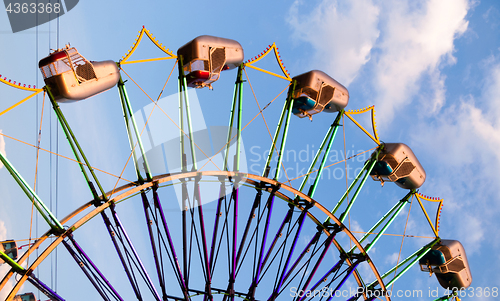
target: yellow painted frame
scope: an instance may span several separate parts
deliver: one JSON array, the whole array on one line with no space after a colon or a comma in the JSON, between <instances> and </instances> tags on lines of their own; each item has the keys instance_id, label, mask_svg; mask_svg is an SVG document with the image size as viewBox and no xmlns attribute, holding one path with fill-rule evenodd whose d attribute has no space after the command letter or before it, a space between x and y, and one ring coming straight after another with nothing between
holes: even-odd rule
<instances>
[{"instance_id":1,"label":"yellow painted frame","mask_svg":"<svg viewBox=\"0 0 500 301\"><path fill-rule=\"evenodd\" d=\"M29 88L28 86L27 88L25 83L21 87L21 83L16 84L16 80L12 84L12 80L8 80L5 78L7 77L3 78L0 77L0 82L12 87L22 90L27 91L35 92L22 100L18 102L6 109L1 112L0 111L0 116L15 108L16 107L30 99L34 96L38 94L43 91L43 88L38 88L40 89L35 88L35 85L32 89L30 84Z\"/></svg>"},{"instance_id":2,"label":"yellow painted frame","mask_svg":"<svg viewBox=\"0 0 500 301\"><path fill-rule=\"evenodd\" d=\"M22 87L21 84L22 83L15 84L16 82L12 83L11 80L8 81L5 79L0 78L0 82L1 82L15 88L27 91L38 92L40 92L44 89L42 88L38 89L36 88L26 87L26 86L24 83Z\"/></svg>"},{"instance_id":3,"label":"yellow painted frame","mask_svg":"<svg viewBox=\"0 0 500 301\"><path fill-rule=\"evenodd\" d=\"M275 43L273 43L270 47L266 49L266 51L244 63L244 67L249 67L256 70L272 75L277 77L291 82L293 80L284 66L281 59L279 54L278 49ZM257 62L269 54L272 51L274 51L275 56L278 63L283 73L283 75L281 75L252 65Z\"/></svg>"},{"instance_id":4,"label":"yellow painted frame","mask_svg":"<svg viewBox=\"0 0 500 301\"><path fill-rule=\"evenodd\" d=\"M125 64L129 64L147 62L164 60L173 59L177 59L177 56L173 54L173 53L170 49L166 48L151 34L149 30L147 30L144 26L139 32L136 39L134 44L128 52L122 58L119 63L122 65ZM147 59L138 60L134 60L128 61L131 56L135 51L139 45L143 38L144 34L161 50L169 56L164 57Z\"/></svg>"},{"instance_id":5,"label":"yellow painted frame","mask_svg":"<svg viewBox=\"0 0 500 301\"><path fill-rule=\"evenodd\" d=\"M426 218L434 233L436 237L439 237L439 226L440 216L442 208L443 203L443 199L429 197L421 194L417 192L416 196L420 206ZM422 203L421 199L431 202L435 202L439 203L434 226L425 208Z\"/></svg>"},{"instance_id":6,"label":"yellow painted frame","mask_svg":"<svg viewBox=\"0 0 500 301\"><path fill-rule=\"evenodd\" d=\"M4 114L18 106L31 98L36 95L43 91L43 89L37 89L38 91L30 95L22 100L18 102L1 112L0 111L0 116Z\"/></svg>"},{"instance_id":7,"label":"yellow painted frame","mask_svg":"<svg viewBox=\"0 0 500 301\"><path fill-rule=\"evenodd\" d=\"M375 116L375 112L374 105L372 105L372 106L357 110L349 110L344 113L349 119L353 122L366 134L376 143L379 145L381 144L380 140L377 133L376 127ZM371 111L372 127L373 131L373 135L369 133L366 129L357 122L351 115L355 115L365 113L369 111Z\"/></svg>"}]
</instances>

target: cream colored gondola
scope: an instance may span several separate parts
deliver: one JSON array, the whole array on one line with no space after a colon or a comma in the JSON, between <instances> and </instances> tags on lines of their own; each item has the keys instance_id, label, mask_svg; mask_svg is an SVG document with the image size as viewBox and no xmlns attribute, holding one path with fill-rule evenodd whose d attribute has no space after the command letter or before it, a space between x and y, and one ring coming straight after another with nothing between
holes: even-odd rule
<instances>
[{"instance_id":1,"label":"cream colored gondola","mask_svg":"<svg viewBox=\"0 0 500 301\"><path fill-rule=\"evenodd\" d=\"M292 79L296 84L293 93L294 105L293 103L292 113L301 118L307 117L311 118L312 115L319 113L323 111L328 112L337 112L343 109L347 106L349 99L349 94L347 89L341 84L322 71L313 70L306 73L296 76Z\"/></svg>"},{"instance_id":2,"label":"cream colored gondola","mask_svg":"<svg viewBox=\"0 0 500 301\"><path fill-rule=\"evenodd\" d=\"M236 41L228 39L205 35L194 39L178 49L177 53L178 57L182 57L183 68L187 84L190 87L200 88L207 87L211 88L211 84L218 80L222 71L238 67L243 61L244 55L242 46Z\"/></svg>"},{"instance_id":3,"label":"cream colored gondola","mask_svg":"<svg viewBox=\"0 0 500 301\"><path fill-rule=\"evenodd\" d=\"M55 100L59 102L71 102L85 99L109 89L117 84L119 77L119 71L116 63L110 60L98 62L95 61L91 62L86 59L73 47L66 46L66 48L57 50L39 61L39 67L42 73L46 85L50 90Z\"/></svg>"},{"instance_id":4,"label":"cream colored gondola","mask_svg":"<svg viewBox=\"0 0 500 301\"><path fill-rule=\"evenodd\" d=\"M425 171L411 149L406 145L402 143L385 143L379 155L378 160L370 174L374 180L383 182L394 182L399 186L406 189L417 189L425 182L426 176Z\"/></svg>"},{"instance_id":5,"label":"cream colored gondola","mask_svg":"<svg viewBox=\"0 0 500 301\"><path fill-rule=\"evenodd\" d=\"M440 284L443 288L453 290L459 290L468 288L472 281L471 273L467 258L463 245L458 240L442 240L432 248L424 257L420 259L419 263L422 271L434 273Z\"/></svg>"}]
</instances>

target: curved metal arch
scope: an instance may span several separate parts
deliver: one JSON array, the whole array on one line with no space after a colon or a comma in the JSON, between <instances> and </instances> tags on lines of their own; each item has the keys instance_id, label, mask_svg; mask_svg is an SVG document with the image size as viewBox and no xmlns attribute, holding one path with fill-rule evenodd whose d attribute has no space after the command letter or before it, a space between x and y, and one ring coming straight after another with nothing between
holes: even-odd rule
<instances>
[{"instance_id":1,"label":"curved metal arch","mask_svg":"<svg viewBox=\"0 0 500 301\"><path fill-rule=\"evenodd\" d=\"M282 184L278 181L256 175L238 172L226 171L204 171L202 172L193 172L173 174L165 174L154 177L152 181L136 186L132 184L127 184L118 188L113 192L106 193L108 196L118 192L122 192L113 198L95 208L77 221L47 247L30 266L27 271L18 281L10 293L7 297L6 301L11 301L29 276L50 253L68 236L111 205L145 189L151 188L155 185L181 179L208 176L233 178L238 177L244 182L248 182L254 184L261 182L275 186L285 190L297 196L311 204L325 214L341 228L367 259L366 261L370 266L381 287L382 292L387 290L378 271L373 262L355 237L330 211L320 204L303 193L287 185ZM92 205L92 200L79 208L65 218L61 222L66 223ZM35 243L36 248L50 235L48 231L44 236ZM318 225L323 224L309 212L307 214L309 218ZM332 242L340 252L344 252L342 248L335 239ZM29 254L25 254L20 258L20 263L24 261ZM356 280L360 286L361 282L356 273L354 273ZM12 274L12 270L9 277L5 277L2 283L8 281ZM280 192L280 196L291 200L291 198ZM324 233L329 236L330 234L326 229L322 229ZM304 207L296 206L299 210L304 210ZM347 259L347 263L351 266L352 262ZM389 296L385 296L387 301L391 300Z\"/></svg>"}]
</instances>

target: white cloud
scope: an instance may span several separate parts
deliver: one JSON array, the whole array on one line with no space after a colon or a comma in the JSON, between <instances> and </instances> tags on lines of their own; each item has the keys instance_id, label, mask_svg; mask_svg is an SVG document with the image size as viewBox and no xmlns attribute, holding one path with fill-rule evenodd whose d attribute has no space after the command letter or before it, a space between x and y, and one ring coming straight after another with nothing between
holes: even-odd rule
<instances>
[{"instance_id":1,"label":"white cloud","mask_svg":"<svg viewBox=\"0 0 500 301\"><path fill-rule=\"evenodd\" d=\"M369 0L358 0L347 2L321 0L311 11L306 12L302 1L296 0L289 11L289 23L293 30L293 36L307 42L313 47L314 53L313 60L307 64L318 67L347 86L363 72L374 73L367 79L374 89L368 93L376 97L369 100L376 103L378 117L385 120L384 124L389 124L395 113L404 106L409 104L421 91L419 99L425 112L438 112L445 102L445 77L441 71L443 66L454 64L456 60L453 55L455 39L463 34L468 29L468 22L465 18L470 7L469 0L429 0L425 2L403 1L397 0L380 2Z\"/></svg>"},{"instance_id":2,"label":"white cloud","mask_svg":"<svg viewBox=\"0 0 500 301\"><path fill-rule=\"evenodd\" d=\"M400 260L400 254L398 252L394 252L396 253L389 254L386 258L385 262L391 265L396 265L398 261L399 258Z\"/></svg>"},{"instance_id":3,"label":"white cloud","mask_svg":"<svg viewBox=\"0 0 500 301\"><path fill-rule=\"evenodd\" d=\"M385 124L389 124L395 112L400 108L410 103L413 97L419 92L427 93L431 91L431 97L425 97L422 101L431 105L427 108L432 112L437 112L444 103L444 78L440 70L443 64L452 64L456 61L453 55L455 39L466 31L468 23L465 19L469 3L465 0L458 1L450 0L430 0L415 8L415 1L398 1L384 2L385 8L381 16L384 20L381 24L381 35L380 42L377 46L380 53L377 57L374 68L375 73L374 82L378 115L385 119ZM429 77L431 83L427 86L421 82L425 75Z\"/></svg>"},{"instance_id":4,"label":"white cloud","mask_svg":"<svg viewBox=\"0 0 500 301\"><path fill-rule=\"evenodd\" d=\"M361 67L369 61L371 50L379 35L377 27L379 8L375 6L372 0L358 0L346 2L322 0L312 11L304 12L305 7L310 7L310 2L305 3L302 1L296 0L289 11L289 23L295 32L293 36L311 44L315 51L312 62L307 63L317 66L344 85L348 86L358 74Z\"/></svg>"},{"instance_id":5,"label":"white cloud","mask_svg":"<svg viewBox=\"0 0 500 301\"><path fill-rule=\"evenodd\" d=\"M487 69L484 75L485 81L482 95L476 96L463 96L457 104L449 106L441 111L438 119L432 124L423 123L419 125L419 130L412 138L421 145L433 145L427 151L436 163L436 170L431 189L440 190L439 194L445 198L444 216L459 216L459 223L455 220L449 222L441 228L445 233L460 234L456 237L449 237L462 241L469 255L481 251L481 243L488 237L497 237L496 228L497 216L500 211L500 206L497 201L484 202L484 200L498 200L496 188L500 185L498 178L498 170L500 166L500 121L500 111L497 107L500 97L500 58L493 58L489 57L483 62Z\"/></svg>"},{"instance_id":6,"label":"white cloud","mask_svg":"<svg viewBox=\"0 0 500 301\"><path fill-rule=\"evenodd\" d=\"M4 222L0 220L0 241L6 240L7 234L7 230L5 226L5 223Z\"/></svg>"},{"instance_id":7,"label":"white cloud","mask_svg":"<svg viewBox=\"0 0 500 301\"><path fill-rule=\"evenodd\" d=\"M4 136L2 134L2 130L0 130L0 151L5 157L6 155L5 147L5 143ZM4 166L2 162L0 162L0 169Z\"/></svg>"}]
</instances>

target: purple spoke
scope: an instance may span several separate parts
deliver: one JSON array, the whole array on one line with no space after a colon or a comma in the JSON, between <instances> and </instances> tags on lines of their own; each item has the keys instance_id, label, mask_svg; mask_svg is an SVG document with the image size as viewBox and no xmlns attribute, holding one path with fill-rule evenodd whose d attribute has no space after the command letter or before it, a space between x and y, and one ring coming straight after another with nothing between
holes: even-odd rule
<instances>
[{"instance_id":1,"label":"purple spoke","mask_svg":"<svg viewBox=\"0 0 500 301\"><path fill-rule=\"evenodd\" d=\"M261 200L262 192L259 188L257 192L252 208L249 214L243 235L241 239L240 243L236 257L235 264L235 266L237 266L241 257L242 252L244 248L245 242L251 225L255 211L258 206L259 205ZM227 295L225 295L223 299L223 301L227 300ZM229 290L229 285L231 284L228 284L228 289L226 290ZM235 276L236 278L236 273Z\"/></svg>"},{"instance_id":2,"label":"purple spoke","mask_svg":"<svg viewBox=\"0 0 500 301\"><path fill-rule=\"evenodd\" d=\"M169 244L170 250L174 259L175 263L175 268L179 276L179 283L180 281L182 292L183 290L184 297L186 300L190 300L187 289L181 270L177 255L176 254L173 242L170 233L164 214L159 197L155 188L153 191L153 195L155 203L156 208L158 208L167 237L167 240Z\"/></svg>"},{"instance_id":3,"label":"purple spoke","mask_svg":"<svg viewBox=\"0 0 500 301\"><path fill-rule=\"evenodd\" d=\"M335 230L334 232L330 234L325 243L324 249L315 265L302 289L305 293L307 287L310 283L318 268L325 256L336 234ZM303 300L306 294L305 294L300 298L297 300L299 301Z\"/></svg>"},{"instance_id":4,"label":"purple spoke","mask_svg":"<svg viewBox=\"0 0 500 301\"><path fill-rule=\"evenodd\" d=\"M189 282L188 263L188 259L187 234L187 230L186 226L187 220L186 214L187 208L187 184L184 180L182 183L182 223L183 245L183 267L185 280L184 281L187 289L189 286Z\"/></svg>"},{"instance_id":5,"label":"purple spoke","mask_svg":"<svg viewBox=\"0 0 500 301\"><path fill-rule=\"evenodd\" d=\"M114 230L113 229L109 219L105 213L104 210L101 214L102 217L110 235L112 241L119 257L126 274L128 279L135 294L138 300L142 300L142 298L138 287L135 278L132 274L126 262L123 254L119 246L115 236L116 235Z\"/></svg>"},{"instance_id":6,"label":"purple spoke","mask_svg":"<svg viewBox=\"0 0 500 301\"><path fill-rule=\"evenodd\" d=\"M195 187L194 196L198 202L198 208L199 220L201 231L203 250L203 255L205 263L205 271L207 279L206 280L206 285L205 290L208 295L204 298L208 297L209 300L214 300L211 291L211 277L209 257L208 252L206 236L205 229L203 214L202 203L200 192L199 183L199 177L195 182Z\"/></svg>"},{"instance_id":7,"label":"purple spoke","mask_svg":"<svg viewBox=\"0 0 500 301\"><path fill-rule=\"evenodd\" d=\"M311 245L315 243L319 238L320 234L321 236L321 231L318 231L315 235L306 246L300 255L296 260L290 269L286 274L284 278L283 277L283 282L287 280L290 275L294 270L297 266L308 251L310 249Z\"/></svg>"},{"instance_id":8,"label":"purple spoke","mask_svg":"<svg viewBox=\"0 0 500 301\"><path fill-rule=\"evenodd\" d=\"M78 258L78 256L68 243L65 241L63 241L64 246L65 246L70 254L79 266L99 294L105 301L109 300L101 288L92 276L89 271L85 268L85 264Z\"/></svg>"},{"instance_id":9,"label":"purple spoke","mask_svg":"<svg viewBox=\"0 0 500 301\"><path fill-rule=\"evenodd\" d=\"M249 230L253 219L253 216L257 207L261 200L262 193L260 189L256 195L252 209L247 220L247 221L243 235L241 240L236 259L236 264L238 264L242 253Z\"/></svg>"},{"instance_id":10,"label":"purple spoke","mask_svg":"<svg viewBox=\"0 0 500 301\"><path fill-rule=\"evenodd\" d=\"M149 202L147 198L146 193L142 190L141 194L146 222L152 250L156 268L157 272L158 280L162 290L163 298L167 295L166 290L164 278L162 272L161 266L158 258L158 254L154 237L152 226L152 221L149 214Z\"/></svg>"},{"instance_id":11,"label":"purple spoke","mask_svg":"<svg viewBox=\"0 0 500 301\"><path fill-rule=\"evenodd\" d=\"M343 263L344 263L345 259L340 259L324 276L320 278L317 282L310 290L310 291L314 291L321 283L322 281L323 283L325 278L326 279L331 273L336 272L339 270Z\"/></svg>"},{"instance_id":12,"label":"purple spoke","mask_svg":"<svg viewBox=\"0 0 500 301\"><path fill-rule=\"evenodd\" d=\"M268 199L267 205L268 207L268 212L263 235L258 259L257 264L257 270L251 285L249 289L249 293L250 300L254 300L255 290L258 284L259 279L262 267L262 259L264 251L269 228L270 221L275 194L277 187L274 187Z\"/></svg>"},{"instance_id":13,"label":"purple spoke","mask_svg":"<svg viewBox=\"0 0 500 301\"><path fill-rule=\"evenodd\" d=\"M269 299L274 300L278 295L282 285L284 281L286 271L289 263L291 259L297 242L300 235L301 231L307 212L308 211L304 210L299 217L299 225L291 247L283 268L281 278L280 276L279 282L277 286ZM290 211L292 210L291 208Z\"/></svg>"},{"instance_id":14,"label":"purple spoke","mask_svg":"<svg viewBox=\"0 0 500 301\"><path fill-rule=\"evenodd\" d=\"M44 294L52 300L55 301L65 301L65 300L41 281L32 274L26 279Z\"/></svg>"},{"instance_id":15,"label":"purple spoke","mask_svg":"<svg viewBox=\"0 0 500 301\"><path fill-rule=\"evenodd\" d=\"M223 181L221 179L221 182L219 196L217 207L215 214L214 230L213 231L211 247L209 260L211 265L211 271L213 271L214 267L214 256L216 241L216 239L218 231L218 226L220 217L221 203L225 196L225 185Z\"/></svg>"},{"instance_id":16,"label":"purple spoke","mask_svg":"<svg viewBox=\"0 0 500 301\"><path fill-rule=\"evenodd\" d=\"M162 300L155 288L137 253L132 243L117 214L115 210L114 211L114 206L110 206L113 216L114 219L116 224L121 231L125 238L140 268L145 279L144 279L147 283L151 290L151 291L157 300L160 301Z\"/></svg>"},{"instance_id":17,"label":"purple spoke","mask_svg":"<svg viewBox=\"0 0 500 301\"><path fill-rule=\"evenodd\" d=\"M348 268L346 275L341 282L340 282L327 300L327 301L331 300L337 291L341 288L352 273L357 267L364 259L359 259Z\"/></svg>"},{"instance_id":18,"label":"purple spoke","mask_svg":"<svg viewBox=\"0 0 500 301\"><path fill-rule=\"evenodd\" d=\"M285 224L289 222L293 212L293 209L289 209L282 222L265 256L263 261L262 262L262 266L265 266L266 263L277 242L277 241L280 237Z\"/></svg>"},{"instance_id":19,"label":"purple spoke","mask_svg":"<svg viewBox=\"0 0 500 301\"><path fill-rule=\"evenodd\" d=\"M234 300L234 284L236 276L236 267L237 263L236 263L237 233L237 226L238 206L238 202L239 192L238 183L235 183L233 188L234 202L234 209L233 232L233 241L232 252L231 256L232 256L231 278L229 282L230 282L230 286L229 295L231 298L231 300Z\"/></svg>"},{"instance_id":20,"label":"purple spoke","mask_svg":"<svg viewBox=\"0 0 500 301\"><path fill-rule=\"evenodd\" d=\"M123 300L116 290L114 288L104 276L101 272L93 262L83 250L76 241L73 236L74 235L70 235L69 238L70 239L72 243L81 255L82 255L98 274L107 285L111 291L115 294L116 298L120 300Z\"/></svg>"}]
</instances>

